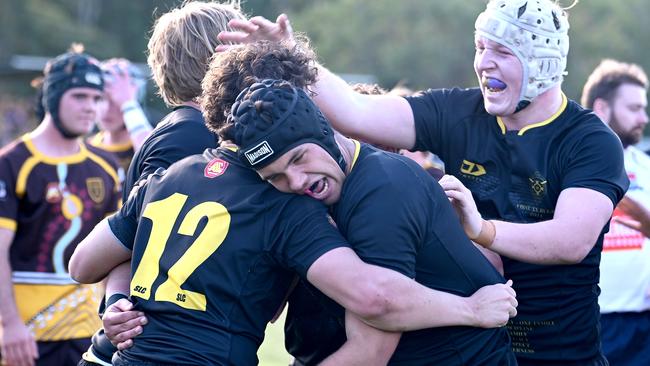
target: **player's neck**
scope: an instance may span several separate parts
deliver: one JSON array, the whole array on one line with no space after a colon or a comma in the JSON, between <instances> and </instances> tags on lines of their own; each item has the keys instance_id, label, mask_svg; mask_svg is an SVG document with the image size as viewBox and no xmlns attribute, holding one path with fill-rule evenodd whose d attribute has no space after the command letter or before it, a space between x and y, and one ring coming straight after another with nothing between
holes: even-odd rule
<instances>
[{"instance_id":1,"label":"player's neck","mask_svg":"<svg viewBox=\"0 0 650 366\"><path fill-rule=\"evenodd\" d=\"M557 85L536 97L529 105L519 112L508 116L502 116L501 119L508 130L520 130L525 127L534 124L542 122L552 117L562 107L563 97L560 85Z\"/></svg>"},{"instance_id":2,"label":"player's neck","mask_svg":"<svg viewBox=\"0 0 650 366\"><path fill-rule=\"evenodd\" d=\"M106 130L103 134L102 143L106 145L123 145L131 142L129 134L127 128L122 128L116 131L110 131Z\"/></svg>"},{"instance_id":3,"label":"player's neck","mask_svg":"<svg viewBox=\"0 0 650 366\"><path fill-rule=\"evenodd\" d=\"M80 150L80 138L70 139L64 137L55 127L52 120L47 115L42 123L33 131L28 134L30 136L36 148L42 153L48 156L56 157L60 157L77 154Z\"/></svg>"},{"instance_id":4,"label":"player's neck","mask_svg":"<svg viewBox=\"0 0 650 366\"><path fill-rule=\"evenodd\" d=\"M353 159L355 151L355 146L354 142L350 139L340 134L335 132L335 139L338 146L341 152L346 164L346 169L345 174L346 176L350 173L351 169L351 163Z\"/></svg>"},{"instance_id":5,"label":"player's neck","mask_svg":"<svg viewBox=\"0 0 650 366\"><path fill-rule=\"evenodd\" d=\"M201 106L197 103L193 101L187 101L182 103L183 106L188 106L196 109L200 111L202 111Z\"/></svg>"}]
</instances>

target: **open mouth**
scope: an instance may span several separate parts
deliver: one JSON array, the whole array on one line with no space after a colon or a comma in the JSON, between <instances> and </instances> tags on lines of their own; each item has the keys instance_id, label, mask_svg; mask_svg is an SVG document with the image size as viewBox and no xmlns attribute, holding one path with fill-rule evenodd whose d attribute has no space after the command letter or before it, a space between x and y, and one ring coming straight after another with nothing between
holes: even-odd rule
<instances>
[{"instance_id":1,"label":"open mouth","mask_svg":"<svg viewBox=\"0 0 650 366\"><path fill-rule=\"evenodd\" d=\"M487 77L483 77L482 79L482 83L486 90L487 89L489 92L494 93L499 93L503 91L507 88L507 85L499 79Z\"/></svg>"},{"instance_id":2,"label":"open mouth","mask_svg":"<svg viewBox=\"0 0 650 366\"><path fill-rule=\"evenodd\" d=\"M316 199L323 199L327 192L329 188L329 184L326 178L322 178L314 183L307 189L306 189L304 193Z\"/></svg>"}]
</instances>

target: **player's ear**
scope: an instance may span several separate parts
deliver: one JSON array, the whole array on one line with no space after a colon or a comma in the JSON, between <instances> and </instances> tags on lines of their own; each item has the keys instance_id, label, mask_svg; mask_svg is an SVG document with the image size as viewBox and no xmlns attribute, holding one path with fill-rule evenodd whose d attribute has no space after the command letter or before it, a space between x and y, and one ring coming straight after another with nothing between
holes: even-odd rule
<instances>
[{"instance_id":1,"label":"player's ear","mask_svg":"<svg viewBox=\"0 0 650 366\"><path fill-rule=\"evenodd\" d=\"M611 109L610 104L606 100L601 98L598 98L594 100L593 106L593 110L603 122L607 123L610 119L611 115Z\"/></svg>"}]
</instances>

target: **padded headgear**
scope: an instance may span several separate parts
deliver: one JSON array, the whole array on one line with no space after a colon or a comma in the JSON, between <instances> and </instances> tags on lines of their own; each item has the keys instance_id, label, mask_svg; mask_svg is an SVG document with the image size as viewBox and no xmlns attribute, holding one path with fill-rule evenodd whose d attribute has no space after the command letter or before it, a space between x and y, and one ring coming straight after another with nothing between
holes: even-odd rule
<instances>
[{"instance_id":1,"label":"padded headgear","mask_svg":"<svg viewBox=\"0 0 650 366\"><path fill-rule=\"evenodd\" d=\"M85 54L68 52L57 57L49 63L49 69L45 75L42 89L43 95L43 104L45 111L50 113L55 126L64 137L69 138L75 138L80 135L66 129L62 124L59 117L59 108L62 95L71 88L84 87L96 89L100 91L104 91L104 84L100 67L95 59Z\"/></svg>"},{"instance_id":2,"label":"padded headgear","mask_svg":"<svg viewBox=\"0 0 650 366\"><path fill-rule=\"evenodd\" d=\"M345 173L346 164L334 137L334 131L325 117L304 90L295 88L286 81L267 79L259 83L255 83L241 92L232 107L229 119L234 126L234 141L240 148L239 152L240 160L245 164L255 169L260 169L270 164L292 148L305 143L314 143L320 146L329 153Z\"/></svg>"},{"instance_id":3,"label":"padded headgear","mask_svg":"<svg viewBox=\"0 0 650 366\"><path fill-rule=\"evenodd\" d=\"M517 110L521 109L527 105L536 97L553 86L562 82L565 72L569 47L569 40L568 33L569 25L566 14L560 7L549 0L493 0L488 3L486 10L479 15L475 23L476 34L508 47L520 59L523 69L522 89L520 93L520 105Z\"/></svg>"}]
</instances>

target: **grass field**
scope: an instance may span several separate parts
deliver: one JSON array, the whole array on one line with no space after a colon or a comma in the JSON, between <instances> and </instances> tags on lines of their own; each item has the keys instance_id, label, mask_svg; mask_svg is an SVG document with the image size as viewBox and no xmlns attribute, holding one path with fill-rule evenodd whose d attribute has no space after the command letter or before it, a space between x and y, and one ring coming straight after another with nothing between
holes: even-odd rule
<instances>
[{"instance_id":1,"label":"grass field","mask_svg":"<svg viewBox=\"0 0 650 366\"><path fill-rule=\"evenodd\" d=\"M264 342L258 352L259 364L261 366L287 366L291 360L291 356L285 351L283 329L286 313L286 307L285 310L279 319L273 324L269 324L266 329Z\"/></svg>"}]
</instances>

